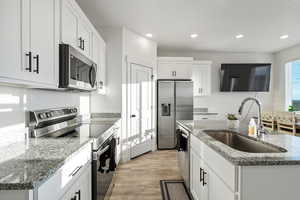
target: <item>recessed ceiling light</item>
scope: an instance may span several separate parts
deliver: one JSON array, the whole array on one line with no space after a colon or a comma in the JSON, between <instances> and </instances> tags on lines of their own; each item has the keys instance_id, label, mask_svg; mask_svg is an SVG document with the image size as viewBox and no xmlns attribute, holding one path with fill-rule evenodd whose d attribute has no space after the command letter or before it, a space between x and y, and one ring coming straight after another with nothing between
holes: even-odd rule
<instances>
[{"instance_id":1,"label":"recessed ceiling light","mask_svg":"<svg viewBox=\"0 0 300 200\"><path fill-rule=\"evenodd\" d=\"M198 34L191 34L190 37L193 38L197 38L198 36Z\"/></svg>"},{"instance_id":2,"label":"recessed ceiling light","mask_svg":"<svg viewBox=\"0 0 300 200\"><path fill-rule=\"evenodd\" d=\"M239 34L235 36L237 40L238 39L244 38L244 35L243 34Z\"/></svg>"},{"instance_id":3,"label":"recessed ceiling light","mask_svg":"<svg viewBox=\"0 0 300 200\"><path fill-rule=\"evenodd\" d=\"M280 36L280 39L286 39L290 36L288 35L284 35Z\"/></svg>"},{"instance_id":4,"label":"recessed ceiling light","mask_svg":"<svg viewBox=\"0 0 300 200\"><path fill-rule=\"evenodd\" d=\"M151 38L154 36L150 33L148 33L147 32L146 37Z\"/></svg>"}]
</instances>

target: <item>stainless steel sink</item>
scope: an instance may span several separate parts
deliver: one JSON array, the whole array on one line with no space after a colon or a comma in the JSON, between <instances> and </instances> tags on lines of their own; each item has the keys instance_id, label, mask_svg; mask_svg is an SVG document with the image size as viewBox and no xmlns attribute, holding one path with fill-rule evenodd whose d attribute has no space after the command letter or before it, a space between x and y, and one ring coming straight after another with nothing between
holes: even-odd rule
<instances>
[{"instance_id":1,"label":"stainless steel sink","mask_svg":"<svg viewBox=\"0 0 300 200\"><path fill-rule=\"evenodd\" d=\"M257 140L254 138L249 137L232 131L224 130L206 130L205 133L211 137L234 149L245 152L252 153L280 153L287 152L287 150L283 148L270 144L265 143Z\"/></svg>"}]
</instances>

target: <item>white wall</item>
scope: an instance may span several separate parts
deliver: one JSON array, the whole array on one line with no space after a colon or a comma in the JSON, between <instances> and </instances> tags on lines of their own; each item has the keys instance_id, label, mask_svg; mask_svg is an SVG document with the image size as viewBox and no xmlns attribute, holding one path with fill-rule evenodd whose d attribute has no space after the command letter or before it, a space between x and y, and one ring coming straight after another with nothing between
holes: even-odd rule
<instances>
[{"instance_id":1,"label":"white wall","mask_svg":"<svg viewBox=\"0 0 300 200\"><path fill-rule=\"evenodd\" d=\"M70 106L75 106L79 108L81 114L88 114L90 110L90 104L89 93L69 92L63 92L43 90L33 89L20 88L5 86L0 85L0 139L3 135L7 138L17 131L24 129L25 117L25 111L30 110L42 109L59 107Z\"/></svg>"},{"instance_id":2,"label":"white wall","mask_svg":"<svg viewBox=\"0 0 300 200\"><path fill-rule=\"evenodd\" d=\"M285 49L276 53L275 54L275 63L274 86L274 110L285 110L287 107L285 100L285 80L286 82L285 75L285 64L292 61L299 60L300 60L300 45L298 45L293 47Z\"/></svg>"},{"instance_id":3,"label":"white wall","mask_svg":"<svg viewBox=\"0 0 300 200\"><path fill-rule=\"evenodd\" d=\"M268 110L272 109L272 77L271 84L271 88L270 92L264 93L242 92L233 92L229 93L223 92L219 92L219 70L221 66L221 63L253 63L257 62L264 63L273 63L273 54L269 53L247 53L225 52L201 51L176 51L158 49L158 56L168 56L189 57L193 57L197 60L210 60L213 62L212 67L212 95L205 97L195 97L194 102L194 107L207 107L210 112L215 112L220 113L221 117L224 117L226 113L237 113L239 105L244 98L257 95L257 96L262 102L264 109ZM252 113L256 111L256 109L252 109Z\"/></svg>"}]
</instances>

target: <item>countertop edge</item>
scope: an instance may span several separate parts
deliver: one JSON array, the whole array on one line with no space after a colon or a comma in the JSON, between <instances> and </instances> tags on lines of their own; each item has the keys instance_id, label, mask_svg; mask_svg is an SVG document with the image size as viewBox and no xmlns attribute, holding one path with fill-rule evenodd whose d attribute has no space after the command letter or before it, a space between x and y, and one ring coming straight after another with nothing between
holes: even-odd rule
<instances>
[{"instance_id":1,"label":"countertop edge","mask_svg":"<svg viewBox=\"0 0 300 200\"><path fill-rule=\"evenodd\" d=\"M181 127L185 129L195 136L197 138L202 141L205 145L209 146L210 148L232 164L236 166L277 166L282 165L280 166L293 165L300 165L300 160L272 160L272 157L268 158L260 158L258 157L254 159L257 159L252 161L252 160L242 157L237 157L233 158L223 151L218 147L212 143L208 142L200 137L194 134L193 130L188 126L180 121L176 121L177 124ZM218 142L218 141L212 138L211 139L215 141L213 142Z\"/></svg>"}]
</instances>

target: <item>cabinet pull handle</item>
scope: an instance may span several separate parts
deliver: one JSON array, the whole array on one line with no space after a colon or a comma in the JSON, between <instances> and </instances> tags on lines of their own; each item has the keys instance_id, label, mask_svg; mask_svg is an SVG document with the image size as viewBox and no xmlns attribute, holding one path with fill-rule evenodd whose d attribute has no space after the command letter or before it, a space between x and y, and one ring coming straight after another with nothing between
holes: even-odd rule
<instances>
[{"instance_id":1,"label":"cabinet pull handle","mask_svg":"<svg viewBox=\"0 0 300 200\"><path fill-rule=\"evenodd\" d=\"M202 175L204 174L202 174L204 170L201 168L200 169L200 183L204 180Z\"/></svg>"},{"instance_id":2,"label":"cabinet pull handle","mask_svg":"<svg viewBox=\"0 0 300 200\"><path fill-rule=\"evenodd\" d=\"M79 190L75 193L77 197L77 194L79 199L77 200L81 200L81 191Z\"/></svg>"},{"instance_id":3,"label":"cabinet pull handle","mask_svg":"<svg viewBox=\"0 0 300 200\"><path fill-rule=\"evenodd\" d=\"M82 40L83 44L83 51L85 48L85 40Z\"/></svg>"},{"instance_id":4,"label":"cabinet pull handle","mask_svg":"<svg viewBox=\"0 0 300 200\"><path fill-rule=\"evenodd\" d=\"M205 181L205 175L208 173L203 170L203 186L204 186L208 183L206 182Z\"/></svg>"},{"instance_id":5,"label":"cabinet pull handle","mask_svg":"<svg viewBox=\"0 0 300 200\"><path fill-rule=\"evenodd\" d=\"M80 170L83 166L82 165L80 166L75 168L75 170L68 176L75 176Z\"/></svg>"},{"instance_id":6,"label":"cabinet pull handle","mask_svg":"<svg viewBox=\"0 0 300 200\"><path fill-rule=\"evenodd\" d=\"M35 59L36 59L36 69L32 71L34 72L38 74L39 74L39 56L37 53L37 55L32 58Z\"/></svg>"},{"instance_id":7,"label":"cabinet pull handle","mask_svg":"<svg viewBox=\"0 0 300 200\"><path fill-rule=\"evenodd\" d=\"M29 64L28 68L25 68L26 71L27 69L30 73L32 70L32 52L27 52L29 53L24 54L29 57Z\"/></svg>"},{"instance_id":8,"label":"cabinet pull handle","mask_svg":"<svg viewBox=\"0 0 300 200\"><path fill-rule=\"evenodd\" d=\"M176 78L176 71L174 71L175 76Z\"/></svg>"},{"instance_id":9,"label":"cabinet pull handle","mask_svg":"<svg viewBox=\"0 0 300 200\"><path fill-rule=\"evenodd\" d=\"M79 48L82 49L82 37L80 37L79 40L80 41Z\"/></svg>"}]
</instances>

